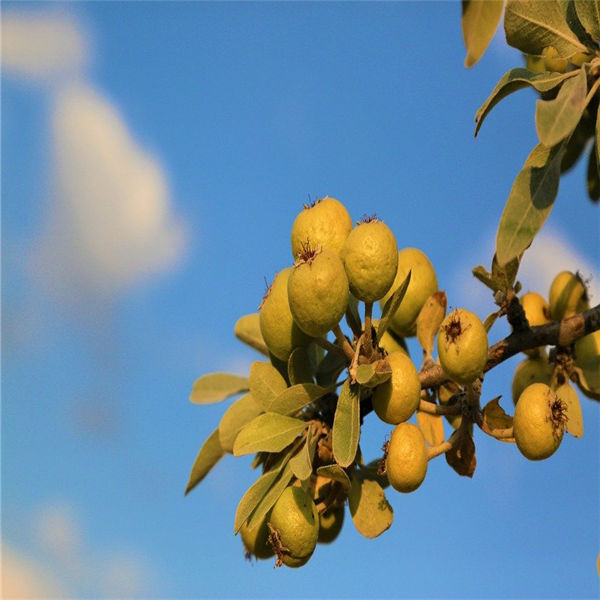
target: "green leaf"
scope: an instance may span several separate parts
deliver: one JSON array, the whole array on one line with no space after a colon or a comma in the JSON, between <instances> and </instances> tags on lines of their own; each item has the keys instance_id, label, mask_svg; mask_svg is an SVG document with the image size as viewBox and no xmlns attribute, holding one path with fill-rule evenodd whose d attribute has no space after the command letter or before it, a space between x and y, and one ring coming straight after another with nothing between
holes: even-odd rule
<instances>
[{"instance_id":1,"label":"green leaf","mask_svg":"<svg viewBox=\"0 0 600 600\"><path fill-rule=\"evenodd\" d=\"M388 361L385 358L374 363L359 365L356 371L356 379L357 383L363 386L373 388L388 380L392 376L392 371Z\"/></svg>"},{"instance_id":2,"label":"green leaf","mask_svg":"<svg viewBox=\"0 0 600 600\"><path fill-rule=\"evenodd\" d=\"M271 412L267 412L256 417L245 426L238 434L234 442L233 451L234 457L258 452L279 452L291 443L307 425L308 422Z\"/></svg>"},{"instance_id":3,"label":"green leaf","mask_svg":"<svg viewBox=\"0 0 600 600\"><path fill-rule=\"evenodd\" d=\"M560 57L567 58L578 52L585 52L587 48L570 28L567 19L565 4L557 0L546 0L542 2L535 0L508 0L505 8L504 23L507 43L525 53L536 55L541 55L545 47L552 46L557 50Z\"/></svg>"},{"instance_id":4,"label":"green leaf","mask_svg":"<svg viewBox=\"0 0 600 600\"><path fill-rule=\"evenodd\" d=\"M574 4L577 15L586 32L598 43L600 40L600 0L575 0Z\"/></svg>"},{"instance_id":5,"label":"green leaf","mask_svg":"<svg viewBox=\"0 0 600 600\"><path fill-rule=\"evenodd\" d=\"M334 384L337 380L341 372L346 368L347 364L345 356L336 352L328 352L319 365L316 374L316 379L319 385L324 386L329 386Z\"/></svg>"},{"instance_id":6,"label":"green leaf","mask_svg":"<svg viewBox=\"0 0 600 600\"><path fill-rule=\"evenodd\" d=\"M306 441L301 447L299 451L290 459L290 466L294 475L301 481L308 479L312 473L313 463L313 459L317 442L317 436L312 435L311 427L307 431Z\"/></svg>"},{"instance_id":7,"label":"green leaf","mask_svg":"<svg viewBox=\"0 0 600 600\"><path fill-rule=\"evenodd\" d=\"M400 306L410 282L412 270L409 270L407 276L390 297L385 304L382 313L377 330L377 339L380 340L387 329L391 318L396 312Z\"/></svg>"},{"instance_id":8,"label":"green leaf","mask_svg":"<svg viewBox=\"0 0 600 600\"><path fill-rule=\"evenodd\" d=\"M467 54L465 60L465 67L470 67L477 63L483 55L495 33L502 15L504 2L503 0L462 0L462 29L464 42L467 49Z\"/></svg>"},{"instance_id":9,"label":"green leaf","mask_svg":"<svg viewBox=\"0 0 600 600\"><path fill-rule=\"evenodd\" d=\"M280 393L288 387L285 380L279 372L276 367L269 363L259 361L252 363L250 368L249 383L249 387L252 394L256 401L262 406L265 411L271 411L271 405Z\"/></svg>"},{"instance_id":10,"label":"green leaf","mask_svg":"<svg viewBox=\"0 0 600 600\"><path fill-rule=\"evenodd\" d=\"M568 381L556 389L556 394L559 399L565 403L567 419L566 426L566 431L571 435L578 438L583 437L583 417L580 402L577 393Z\"/></svg>"},{"instance_id":11,"label":"green leaf","mask_svg":"<svg viewBox=\"0 0 600 600\"><path fill-rule=\"evenodd\" d=\"M269 352L262 335L260 327L260 317L259 313L253 313L241 317L236 323L234 327L234 333L237 338L252 348L267 356L268 356Z\"/></svg>"},{"instance_id":12,"label":"green leaf","mask_svg":"<svg viewBox=\"0 0 600 600\"><path fill-rule=\"evenodd\" d=\"M391 526L393 519L393 510L388 501L382 488L376 481L355 476L353 478L348 498L350 511L354 525L360 534L368 538L375 538L385 531Z\"/></svg>"},{"instance_id":13,"label":"green leaf","mask_svg":"<svg viewBox=\"0 0 600 600\"><path fill-rule=\"evenodd\" d=\"M248 423L262 412L262 408L257 404L252 395L248 393L237 400L227 409L220 421L218 431L221 446L225 452L232 453L234 441L240 430Z\"/></svg>"},{"instance_id":14,"label":"green leaf","mask_svg":"<svg viewBox=\"0 0 600 600\"><path fill-rule=\"evenodd\" d=\"M293 476L291 466L288 462L284 468L279 478L278 478L260 501L254 510L248 522L248 526L252 528L261 522L279 498L288 485Z\"/></svg>"},{"instance_id":15,"label":"green leaf","mask_svg":"<svg viewBox=\"0 0 600 600\"><path fill-rule=\"evenodd\" d=\"M577 75L576 71L562 73L546 72L536 73L523 68L514 68L504 74L486 100L478 110L475 116L476 125L475 132L475 138L485 118L496 104L508 95L526 87L531 86L539 92L546 92L554 88L566 80Z\"/></svg>"},{"instance_id":16,"label":"green leaf","mask_svg":"<svg viewBox=\"0 0 600 600\"><path fill-rule=\"evenodd\" d=\"M521 255L514 258L505 265L500 265L495 253L492 260L492 278L494 282L494 287L495 291L507 292L513 288L520 264Z\"/></svg>"},{"instance_id":17,"label":"green leaf","mask_svg":"<svg viewBox=\"0 0 600 600\"><path fill-rule=\"evenodd\" d=\"M288 377L291 385L313 382L313 370L308 349L305 347L298 347L292 351L289 357L287 367Z\"/></svg>"},{"instance_id":18,"label":"green leaf","mask_svg":"<svg viewBox=\"0 0 600 600\"><path fill-rule=\"evenodd\" d=\"M581 68L577 76L565 81L562 85L555 99L551 100L537 100L536 105L535 118L536 130L541 143L548 147L554 146L572 133L579 122L584 112L587 89L587 79L585 69Z\"/></svg>"},{"instance_id":19,"label":"green leaf","mask_svg":"<svg viewBox=\"0 0 600 600\"><path fill-rule=\"evenodd\" d=\"M248 379L244 377L225 373L212 373L202 376L194 382L192 392L190 396L190 401L194 403L201 404L215 403L237 394L248 391Z\"/></svg>"},{"instance_id":20,"label":"green leaf","mask_svg":"<svg viewBox=\"0 0 600 600\"><path fill-rule=\"evenodd\" d=\"M496 255L500 266L505 265L518 256L529 246L542 226L551 210L558 191L560 172L564 143L550 149L540 144L534 148L526 160L523 168L514 181L513 185L499 224L496 240Z\"/></svg>"},{"instance_id":21,"label":"green leaf","mask_svg":"<svg viewBox=\"0 0 600 600\"><path fill-rule=\"evenodd\" d=\"M591 149L589 155L587 173L587 189L589 198L596 203L600 198L600 177L598 165L598 141L594 145Z\"/></svg>"},{"instance_id":22,"label":"green leaf","mask_svg":"<svg viewBox=\"0 0 600 600\"><path fill-rule=\"evenodd\" d=\"M234 533L237 534L239 530L271 487L276 480L280 472L279 468L264 473L246 492L239 503L236 511L234 523Z\"/></svg>"},{"instance_id":23,"label":"green leaf","mask_svg":"<svg viewBox=\"0 0 600 600\"><path fill-rule=\"evenodd\" d=\"M320 475L338 482L342 485L343 490L347 493L350 491L351 486L351 482L346 472L343 468L336 464L322 466L317 469L317 475Z\"/></svg>"},{"instance_id":24,"label":"green leaf","mask_svg":"<svg viewBox=\"0 0 600 600\"><path fill-rule=\"evenodd\" d=\"M341 388L335 413L332 434L332 447L335 459L338 464L343 467L347 467L353 462L356 455L360 433L360 401L359 386L350 384L348 379Z\"/></svg>"},{"instance_id":25,"label":"green leaf","mask_svg":"<svg viewBox=\"0 0 600 600\"><path fill-rule=\"evenodd\" d=\"M309 404L316 401L332 391L332 387L326 388L310 383L302 383L287 388L280 393L271 405L271 411L284 415L291 415L297 412Z\"/></svg>"},{"instance_id":26,"label":"green leaf","mask_svg":"<svg viewBox=\"0 0 600 600\"><path fill-rule=\"evenodd\" d=\"M218 428L211 433L211 434L206 440L197 455L190 473L189 480L186 487L185 496L197 485L201 482L208 473L223 456L225 453L220 444Z\"/></svg>"},{"instance_id":27,"label":"green leaf","mask_svg":"<svg viewBox=\"0 0 600 600\"><path fill-rule=\"evenodd\" d=\"M561 164L561 175L569 171L578 161L581 157L589 141L593 136L596 119L591 117L589 110L585 109L581 120L568 140L563 158Z\"/></svg>"}]
</instances>

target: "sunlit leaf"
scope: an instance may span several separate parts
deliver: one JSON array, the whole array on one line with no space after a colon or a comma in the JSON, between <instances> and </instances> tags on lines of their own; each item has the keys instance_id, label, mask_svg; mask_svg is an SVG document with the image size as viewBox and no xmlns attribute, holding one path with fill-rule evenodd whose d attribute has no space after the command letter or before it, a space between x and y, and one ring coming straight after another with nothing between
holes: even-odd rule
<instances>
[{"instance_id":1,"label":"sunlit leaf","mask_svg":"<svg viewBox=\"0 0 600 600\"><path fill-rule=\"evenodd\" d=\"M305 347L298 347L293 350L289 357L287 367L288 378L291 385L303 383L313 382L313 368L309 354L309 350Z\"/></svg>"},{"instance_id":2,"label":"sunlit leaf","mask_svg":"<svg viewBox=\"0 0 600 600\"><path fill-rule=\"evenodd\" d=\"M355 476L352 480L348 498L350 511L354 525L359 533L368 538L375 538L385 531L391 526L393 519L393 510L388 501L382 488L376 481Z\"/></svg>"},{"instance_id":3,"label":"sunlit leaf","mask_svg":"<svg viewBox=\"0 0 600 600\"><path fill-rule=\"evenodd\" d=\"M416 332L417 338L422 348L425 352L426 356L431 356L434 346L435 337L440 325L444 318L447 306L447 299L444 291L438 291L428 298L422 308L417 318L416 325Z\"/></svg>"},{"instance_id":4,"label":"sunlit leaf","mask_svg":"<svg viewBox=\"0 0 600 600\"><path fill-rule=\"evenodd\" d=\"M310 383L302 383L290 387L283 390L271 404L271 411L284 415L291 415L297 412L309 404L318 400L330 392L335 388L326 388Z\"/></svg>"},{"instance_id":5,"label":"sunlit leaf","mask_svg":"<svg viewBox=\"0 0 600 600\"><path fill-rule=\"evenodd\" d=\"M496 240L496 255L500 266L505 265L518 256L529 246L542 226L551 210L558 191L561 162L564 144L549 149L539 143L527 158L521 171L515 179L499 224Z\"/></svg>"},{"instance_id":6,"label":"sunlit leaf","mask_svg":"<svg viewBox=\"0 0 600 600\"><path fill-rule=\"evenodd\" d=\"M476 123L475 136L477 136L479 130L484 120L494 106L504 98L514 92L529 86L540 92L545 92L554 88L566 80L576 76L578 72L574 71L564 73L546 72L536 73L523 68L514 68L507 72L499 81L492 92L476 113L475 118Z\"/></svg>"},{"instance_id":7,"label":"sunlit leaf","mask_svg":"<svg viewBox=\"0 0 600 600\"><path fill-rule=\"evenodd\" d=\"M600 375L587 371L587 373L590 377L590 381L587 380L586 373L581 368L577 367L573 369L573 370L571 375L584 395L595 400L600 400L600 386L598 381L594 381L594 377L596 380L600 379Z\"/></svg>"},{"instance_id":8,"label":"sunlit leaf","mask_svg":"<svg viewBox=\"0 0 600 600\"><path fill-rule=\"evenodd\" d=\"M430 446L434 446L440 444L444 441L445 437L442 417L438 415L434 415L420 411L417 411L417 423L426 440Z\"/></svg>"},{"instance_id":9,"label":"sunlit leaf","mask_svg":"<svg viewBox=\"0 0 600 600\"><path fill-rule=\"evenodd\" d=\"M219 432L216 428L206 440L197 455L190 473L189 480L186 487L185 494L187 494L197 485L201 482L208 473L222 457L225 453L221 446L219 439Z\"/></svg>"},{"instance_id":10,"label":"sunlit leaf","mask_svg":"<svg viewBox=\"0 0 600 600\"><path fill-rule=\"evenodd\" d=\"M566 404L566 412L567 416L566 431L573 436L579 438L583 437L583 417L580 402L577 393L568 381L557 388L555 392L558 398Z\"/></svg>"},{"instance_id":11,"label":"sunlit leaf","mask_svg":"<svg viewBox=\"0 0 600 600\"><path fill-rule=\"evenodd\" d=\"M343 467L349 466L355 459L360 433L360 397L358 385L353 385L347 380L341 388L335 413L332 434L332 444L334 456L338 464Z\"/></svg>"},{"instance_id":12,"label":"sunlit leaf","mask_svg":"<svg viewBox=\"0 0 600 600\"><path fill-rule=\"evenodd\" d=\"M239 503L236 511L234 523L234 533L237 533L243 524L248 518L276 480L280 473L280 469L274 469L263 474L246 492Z\"/></svg>"},{"instance_id":13,"label":"sunlit leaf","mask_svg":"<svg viewBox=\"0 0 600 600\"><path fill-rule=\"evenodd\" d=\"M501 312L497 311L488 315L484 321L483 326L484 324L484 328L488 334L492 327L499 317Z\"/></svg>"},{"instance_id":14,"label":"sunlit leaf","mask_svg":"<svg viewBox=\"0 0 600 600\"><path fill-rule=\"evenodd\" d=\"M249 387L248 379L244 377L225 373L212 373L201 376L194 382L192 392L190 396L190 401L199 404L205 404L219 402L231 396L248 391Z\"/></svg>"},{"instance_id":15,"label":"sunlit leaf","mask_svg":"<svg viewBox=\"0 0 600 600\"><path fill-rule=\"evenodd\" d=\"M248 521L249 528L252 528L262 522L264 518L289 484L293 476L293 473L289 461L283 469L279 477L268 490L259 502L253 512Z\"/></svg>"},{"instance_id":16,"label":"sunlit leaf","mask_svg":"<svg viewBox=\"0 0 600 600\"><path fill-rule=\"evenodd\" d=\"M349 491L351 486L351 482L346 472L343 468L336 464L322 466L317 469L317 474L322 476L336 481L341 483L343 489L347 494Z\"/></svg>"},{"instance_id":17,"label":"sunlit leaf","mask_svg":"<svg viewBox=\"0 0 600 600\"><path fill-rule=\"evenodd\" d=\"M501 18L504 4L503 0L462 0L462 29L464 42L467 49L467 54L465 60L465 67L472 67L483 55L495 33Z\"/></svg>"},{"instance_id":18,"label":"sunlit leaf","mask_svg":"<svg viewBox=\"0 0 600 600\"><path fill-rule=\"evenodd\" d=\"M260 326L260 318L259 313L253 313L241 317L236 323L234 327L234 334L238 339L254 349L267 356L268 356L268 350L261 333Z\"/></svg>"},{"instance_id":19,"label":"sunlit leaf","mask_svg":"<svg viewBox=\"0 0 600 600\"><path fill-rule=\"evenodd\" d=\"M238 434L234 442L233 451L234 456L255 453L260 451L271 452L279 452L291 443L308 424L304 421L272 412L267 412L256 417L245 426Z\"/></svg>"},{"instance_id":20,"label":"sunlit leaf","mask_svg":"<svg viewBox=\"0 0 600 600\"><path fill-rule=\"evenodd\" d=\"M488 402L484 408L483 413L483 420L489 429L494 430L502 430L511 428L513 425L513 420L511 416L506 413L499 403L500 396ZM507 441L514 441L514 438L503 438Z\"/></svg>"},{"instance_id":21,"label":"sunlit leaf","mask_svg":"<svg viewBox=\"0 0 600 600\"><path fill-rule=\"evenodd\" d=\"M219 439L222 447L225 452L232 453L234 441L240 430L248 423L262 412L262 408L257 403L249 392L237 400L229 407L222 417L218 427L219 435Z\"/></svg>"},{"instance_id":22,"label":"sunlit leaf","mask_svg":"<svg viewBox=\"0 0 600 600\"><path fill-rule=\"evenodd\" d=\"M317 441L317 437L313 435L309 427L305 442L300 449L290 460L290 466L294 475L301 481L303 481L309 478L312 472L314 455Z\"/></svg>"},{"instance_id":23,"label":"sunlit leaf","mask_svg":"<svg viewBox=\"0 0 600 600\"><path fill-rule=\"evenodd\" d=\"M525 53L536 55L541 55L544 49L549 46L556 48L560 57L567 58L578 52L585 52L587 48L570 28L567 22L564 3L559 0L546 0L542 2L535 0L507 0L504 17L504 25L507 43Z\"/></svg>"},{"instance_id":24,"label":"sunlit leaf","mask_svg":"<svg viewBox=\"0 0 600 600\"><path fill-rule=\"evenodd\" d=\"M257 361L250 366L249 383L249 388L255 400L262 406L265 411L270 411L272 404L281 392L287 388L286 382L276 367L269 363Z\"/></svg>"},{"instance_id":25,"label":"sunlit leaf","mask_svg":"<svg viewBox=\"0 0 600 600\"><path fill-rule=\"evenodd\" d=\"M495 253L492 260L492 279L494 283L494 289L497 291L507 292L513 288L520 264L521 256L517 256L504 265L500 265L498 261Z\"/></svg>"},{"instance_id":26,"label":"sunlit leaf","mask_svg":"<svg viewBox=\"0 0 600 600\"><path fill-rule=\"evenodd\" d=\"M574 3L577 15L585 30L596 42L600 41L600 0L575 0Z\"/></svg>"},{"instance_id":27,"label":"sunlit leaf","mask_svg":"<svg viewBox=\"0 0 600 600\"><path fill-rule=\"evenodd\" d=\"M356 372L356 380L358 384L367 387L375 387L386 381L391 377L392 373L391 367L385 358L374 363L359 365Z\"/></svg>"},{"instance_id":28,"label":"sunlit leaf","mask_svg":"<svg viewBox=\"0 0 600 600\"><path fill-rule=\"evenodd\" d=\"M409 271L405 279L388 299L383 308L381 317L378 324L377 333L377 339L380 340L387 329L391 318L396 312L400 306L410 282L411 276L411 271Z\"/></svg>"}]
</instances>

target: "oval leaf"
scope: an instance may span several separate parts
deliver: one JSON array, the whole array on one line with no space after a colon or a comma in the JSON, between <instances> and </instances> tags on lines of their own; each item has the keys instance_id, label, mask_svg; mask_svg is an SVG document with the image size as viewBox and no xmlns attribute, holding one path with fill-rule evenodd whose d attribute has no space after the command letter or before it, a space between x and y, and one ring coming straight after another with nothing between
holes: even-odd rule
<instances>
[{"instance_id":1,"label":"oval leaf","mask_svg":"<svg viewBox=\"0 0 600 600\"><path fill-rule=\"evenodd\" d=\"M290 460L290 466L295 477L301 481L308 479L312 473L314 455L317 441L317 437L312 435L310 428L309 428L305 442L300 449Z\"/></svg>"},{"instance_id":2,"label":"oval leaf","mask_svg":"<svg viewBox=\"0 0 600 600\"><path fill-rule=\"evenodd\" d=\"M534 0L508 0L505 8L504 23L507 43L525 53L536 55L541 55L544 49L549 46L553 46L558 52L559 56L567 58L578 52L584 52L588 49L578 38L568 25L565 7L566 3L559 0L548 0L541 2Z\"/></svg>"},{"instance_id":3,"label":"oval leaf","mask_svg":"<svg viewBox=\"0 0 600 600\"><path fill-rule=\"evenodd\" d=\"M569 382L567 382L557 388L555 392L558 398L566 404L566 413L567 415L566 430L569 434L577 438L581 438L583 435L583 417L580 402L576 390L571 386Z\"/></svg>"},{"instance_id":4,"label":"oval leaf","mask_svg":"<svg viewBox=\"0 0 600 600\"><path fill-rule=\"evenodd\" d=\"M317 469L317 474L330 479L334 480L338 482L342 485L343 490L347 493L349 493L351 486L351 482L346 472L343 468L336 464L322 466Z\"/></svg>"},{"instance_id":5,"label":"oval leaf","mask_svg":"<svg viewBox=\"0 0 600 600\"><path fill-rule=\"evenodd\" d=\"M416 332L417 338L422 348L425 352L426 356L431 356L433 350L435 337L440 326L446 314L447 302L445 291L438 291L428 298L422 308L417 318Z\"/></svg>"},{"instance_id":6,"label":"oval leaf","mask_svg":"<svg viewBox=\"0 0 600 600\"><path fill-rule=\"evenodd\" d=\"M496 397L487 403L483 411L483 420L490 429L510 429L513 425L513 420L511 416L507 414L499 404L500 397Z\"/></svg>"},{"instance_id":7,"label":"oval leaf","mask_svg":"<svg viewBox=\"0 0 600 600\"><path fill-rule=\"evenodd\" d=\"M253 313L241 317L236 323L234 327L234 334L238 339L268 357L269 352L262 335L260 328L260 318L259 313Z\"/></svg>"},{"instance_id":8,"label":"oval leaf","mask_svg":"<svg viewBox=\"0 0 600 600\"><path fill-rule=\"evenodd\" d=\"M240 430L248 423L261 413L262 409L256 402L251 394L245 394L231 405L224 414L220 421L218 430L221 446L225 452L232 453L234 441Z\"/></svg>"},{"instance_id":9,"label":"oval leaf","mask_svg":"<svg viewBox=\"0 0 600 600\"><path fill-rule=\"evenodd\" d=\"M289 483L293 476L293 472L289 463L287 463L282 471L280 476L273 484L260 501L254 510L248 521L249 528L252 528L261 522L279 498Z\"/></svg>"},{"instance_id":10,"label":"oval leaf","mask_svg":"<svg viewBox=\"0 0 600 600\"><path fill-rule=\"evenodd\" d=\"M218 428L206 439L197 456L190 473L189 480L185 492L186 495L197 485L201 482L208 473L221 458L225 453L220 444Z\"/></svg>"},{"instance_id":11,"label":"oval leaf","mask_svg":"<svg viewBox=\"0 0 600 600\"><path fill-rule=\"evenodd\" d=\"M271 406L281 392L287 388L285 380L279 372L276 367L269 363L258 361L253 363L250 368L249 381L249 388L254 398L263 408L267 412L271 410Z\"/></svg>"},{"instance_id":12,"label":"oval leaf","mask_svg":"<svg viewBox=\"0 0 600 600\"><path fill-rule=\"evenodd\" d=\"M279 452L289 445L307 425L307 422L272 412L267 412L256 417L245 426L238 434L234 442L233 451L234 456L238 456L262 451L267 452Z\"/></svg>"},{"instance_id":13,"label":"oval leaf","mask_svg":"<svg viewBox=\"0 0 600 600\"><path fill-rule=\"evenodd\" d=\"M249 387L248 379L244 377L240 376L223 373L213 373L202 376L194 382L192 392L190 396L190 401L199 404L203 404L219 402L231 396L248 391Z\"/></svg>"},{"instance_id":14,"label":"oval leaf","mask_svg":"<svg viewBox=\"0 0 600 600\"><path fill-rule=\"evenodd\" d=\"M504 98L514 92L529 86L540 92L545 92L554 88L566 80L576 76L578 72L574 71L564 73L546 72L536 73L523 68L514 68L509 71L501 78L488 98L478 110L475 116L476 125L475 138L485 118L494 106Z\"/></svg>"},{"instance_id":15,"label":"oval leaf","mask_svg":"<svg viewBox=\"0 0 600 600\"><path fill-rule=\"evenodd\" d=\"M410 282L411 276L411 270L409 270L407 276L390 297L384 305L377 329L377 339L380 340L387 329L391 318L393 316L400 306Z\"/></svg>"},{"instance_id":16,"label":"oval leaf","mask_svg":"<svg viewBox=\"0 0 600 600\"><path fill-rule=\"evenodd\" d=\"M585 30L596 42L600 41L600 0L575 0L574 3L577 15Z\"/></svg>"},{"instance_id":17,"label":"oval leaf","mask_svg":"<svg viewBox=\"0 0 600 600\"><path fill-rule=\"evenodd\" d=\"M264 473L246 492L239 503L236 511L234 523L234 533L236 534L268 491L281 471L277 469Z\"/></svg>"},{"instance_id":18,"label":"oval leaf","mask_svg":"<svg viewBox=\"0 0 600 600\"><path fill-rule=\"evenodd\" d=\"M332 391L333 388L325 388L312 383L301 383L290 387L283 390L271 404L270 411L285 415L290 415L296 413L309 404L316 401Z\"/></svg>"},{"instance_id":19,"label":"oval leaf","mask_svg":"<svg viewBox=\"0 0 600 600\"><path fill-rule=\"evenodd\" d=\"M350 511L354 525L360 534L368 538L375 538L385 531L391 526L393 519L393 510L389 503L381 486L374 480L353 477L348 498Z\"/></svg>"},{"instance_id":20,"label":"oval leaf","mask_svg":"<svg viewBox=\"0 0 600 600\"><path fill-rule=\"evenodd\" d=\"M551 210L558 191L560 174L560 167L564 144L549 149L540 144L532 151L514 182L499 224L496 240L496 256L500 266L505 265L518 256L529 246L542 226Z\"/></svg>"},{"instance_id":21,"label":"oval leaf","mask_svg":"<svg viewBox=\"0 0 600 600\"><path fill-rule=\"evenodd\" d=\"M303 383L313 383L313 369L310 358L308 349L305 347L298 347L293 350L290 355L288 360L287 369L288 377L291 385Z\"/></svg>"},{"instance_id":22,"label":"oval leaf","mask_svg":"<svg viewBox=\"0 0 600 600\"><path fill-rule=\"evenodd\" d=\"M441 416L418 411L417 414L417 423L423 434L423 435L430 446L434 446L442 443L445 439L444 434L443 420Z\"/></svg>"},{"instance_id":23,"label":"oval leaf","mask_svg":"<svg viewBox=\"0 0 600 600\"><path fill-rule=\"evenodd\" d=\"M332 434L332 446L335 459L338 464L343 467L347 467L354 461L358 445L360 434L360 403L359 386L350 384L348 379L341 388L335 413Z\"/></svg>"},{"instance_id":24,"label":"oval leaf","mask_svg":"<svg viewBox=\"0 0 600 600\"><path fill-rule=\"evenodd\" d=\"M356 380L360 385L373 388L390 379L392 372L389 363L385 358L374 363L359 365L356 371Z\"/></svg>"},{"instance_id":25,"label":"oval leaf","mask_svg":"<svg viewBox=\"0 0 600 600\"><path fill-rule=\"evenodd\" d=\"M536 130L541 143L548 147L554 146L572 133L577 125L584 111L587 89L587 80L585 69L579 69L579 75L568 80L563 83L556 98L552 100L537 100L536 105L535 118Z\"/></svg>"},{"instance_id":26,"label":"oval leaf","mask_svg":"<svg viewBox=\"0 0 600 600\"><path fill-rule=\"evenodd\" d=\"M462 0L462 30L464 42L467 49L467 54L465 60L465 67L471 67L482 57L490 42L498 26L503 10L504 0Z\"/></svg>"}]
</instances>

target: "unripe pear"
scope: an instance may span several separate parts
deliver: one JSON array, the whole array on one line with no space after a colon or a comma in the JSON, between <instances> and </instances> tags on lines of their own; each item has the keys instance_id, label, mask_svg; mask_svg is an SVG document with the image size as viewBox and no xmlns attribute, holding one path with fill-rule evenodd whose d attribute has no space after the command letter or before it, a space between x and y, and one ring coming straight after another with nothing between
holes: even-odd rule
<instances>
[{"instance_id":1,"label":"unripe pear","mask_svg":"<svg viewBox=\"0 0 600 600\"><path fill-rule=\"evenodd\" d=\"M428 460L428 451L424 437L420 429L412 423L401 423L395 427L392 433L388 447L386 461L386 471L389 482L397 491L408 493L417 489L423 481L427 472Z\"/></svg>"},{"instance_id":2,"label":"unripe pear","mask_svg":"<svg viewBox=\"0 0 600 600\"><path fill-rule=\"evenodd\" d=\"M272 557L274 554L273 548L269 542L269 531L267 523L269 516L268 514L260 524L249 530L247 522L243 524L240 530L242 541L246 550L258 559L264 559Z\"/></svg>"},{"instance_id":3,"label":"unripe pear","mask_svg":"<svg viewBox=\"0 0 600 600\"><path fill-rule=\"evenodd\" d=\"M561 271L553 280L550 288L549 295L550 316L552 320L559 320L570 317L583 310L587 307L587 290L580 276L569 271Z\"/></svg>"},{"instance_id":4,"label":"unripe pear","mask_svg":"<svg viewBox=\"0 0 600 600\"><path fill-rule=\"evenodd\" d=\"M568 64L568 59L560 57L557 49L552 46L547 46L549 47L544 48L543 53L544 60L547 72L548 71L563 73L566 71Z\"/></svg>"},{"instance_id":5,"label":"unripe pear","mask_svg":"<svg viewBox=\"0 0 600 600\"><path fill-rule=\"evenodd\" d=\"M549 384L551 377L551 369L545 354L534 358L529 358L521 362L516 368L513 376L512 385L512 395L513 403L516 404L520 396L525 389L533 383L542 383Z\"/></svg>"}]
</instances>

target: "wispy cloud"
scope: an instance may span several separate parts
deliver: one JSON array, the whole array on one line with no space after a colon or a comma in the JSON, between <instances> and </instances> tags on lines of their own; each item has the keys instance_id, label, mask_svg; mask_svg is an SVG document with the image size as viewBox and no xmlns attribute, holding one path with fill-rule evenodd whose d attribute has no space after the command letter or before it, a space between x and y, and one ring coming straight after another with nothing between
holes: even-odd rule
<instances>
[{"instance_id":1,"label":"wispy cloud","mask_svg":"<svg viewBox=\"0 0 600 600\"><path fill-rule=\"evenodd\" d=\"M88 62L89 56L89 45L79 26L67 15L23 13L4 11L1 24L2 38L1 46L2 50L1 57L2 68L5 73L39 83L46 83L81 72Z\"/></svg>"}]
</instances>

